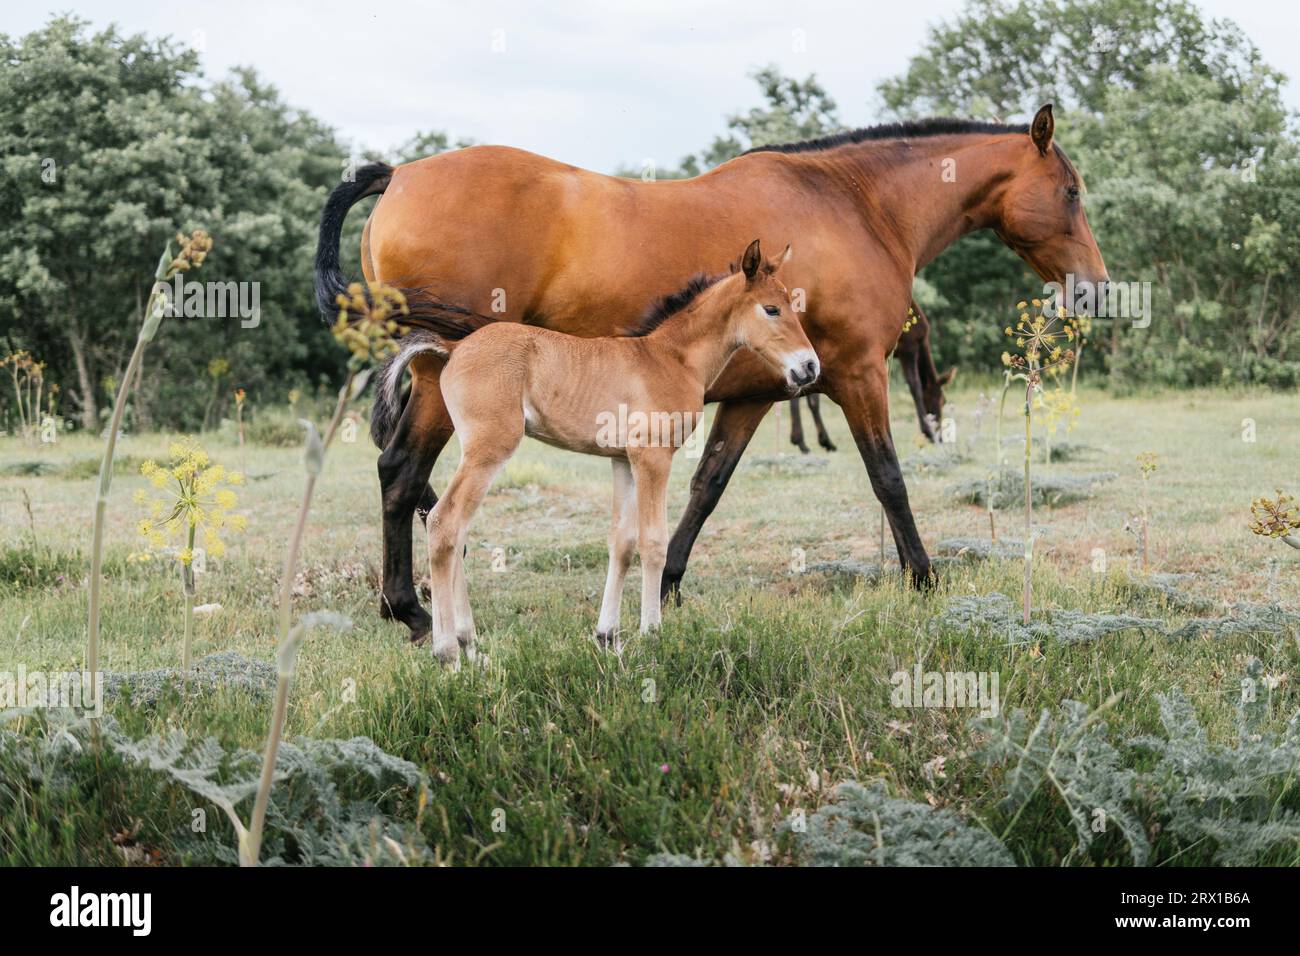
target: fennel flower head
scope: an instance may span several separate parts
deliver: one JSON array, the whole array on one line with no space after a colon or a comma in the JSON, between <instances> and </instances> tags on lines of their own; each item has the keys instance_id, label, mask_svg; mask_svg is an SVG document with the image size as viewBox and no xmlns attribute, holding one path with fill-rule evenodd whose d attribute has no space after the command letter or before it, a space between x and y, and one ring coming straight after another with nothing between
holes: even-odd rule
<instances>
[{"instance_id":1,"label":"fennel flower head","mask_svg":"<svg viewBox=\"0 0 1300 956\"><path fill-rule=\"evenodd\" d=\"M399 290L378 282L367 282L364 287L359 283L349 284L346 294L340 294L335 298L339 309L336 323L331 330L336 340L353 354L350 364L355 371L366 365L380 362L398 352L398 346L395 339L405 331L396 318L410 314L406 299Z\"/></svg>"},{"instance_id":2,"label":"fennel flower head","mask_svg":"<svg viewBox=\"0 0 1300 956\"><path fill-rule=\"evenodd\" d=\"M207 554L218 558L224 555L226 548L223 536L228 531L243 532L247 523L245 516L233 513L238 500L233 488L244 483L244 474L214 463L193 438L171 443L167 462L161 464L147 459L141 466L141 472L158 492L166 492L165 496L151 496L143 490L136 492L136 503L149 507L149 515L139 521L138 530L148 541L151 548L158 551L174 549L178 561L188 566L194 559L193 542L200 541Z\"/></svg>"},{"instance_id":3,"label":"fennel flower head","mask_svg":"<svg viewBox=\"0 0 1300 956\"><path fill-rule=\"evenodd\" d=\"M1019 313L1016 323L1005 328L1003 333L1014 342L1016 352L1007 351L1002 354L1003 364L1014 371L1023 372L1036 380L1038 372L1067 367L1075 358L1073 346L1077 333L1075 327L1066 321L1066 311L1062 307L1054 311L1040 299L1032 299L1030 303L1023 301L1017 303L1016 308ZM1038 313L1034 316L1029 310L1031 306Z\"/></svg>"},{"instance_id":4,"label":"fennel flower head","mask_svg":"<svg viewBox=\"0 0 1300 956\"><path fill-rule=\"evenodd\" d=\"M1254 534L1266 537L1289 537L1293 531L1300 529L1300 505L1294 497L1278 489L1276 500L1261 496L1252 502L1251 510L1253 519L1249 526Z\"/></svg>"}]
</instances>

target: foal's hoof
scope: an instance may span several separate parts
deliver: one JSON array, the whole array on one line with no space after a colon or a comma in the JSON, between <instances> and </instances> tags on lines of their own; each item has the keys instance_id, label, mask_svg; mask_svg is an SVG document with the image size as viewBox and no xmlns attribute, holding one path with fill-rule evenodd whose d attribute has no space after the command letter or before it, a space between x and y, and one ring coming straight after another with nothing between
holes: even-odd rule
<instances>
[{"instance_id":1,"label":"foal's hoof","mask_svg":"<svg viewBox=\"0 0 1300 956\"><path fill-rule=\"evenodd\" d=\"M621 654L623 650L623 642L619 632L612 632L596 631L594 637L595 642L602 650L611 651L617 654Z\"/></svg>"},{"instance_id":2,"label":"foal's hoof","mask_svg":"<svg viewBox=\"0 0 1300 956\"><path fill-rule=\"evenodd\" d=\"M458 642L453 638L448 641L444 641L433 646L433 655L444 667L448 667L454 672L459 672L461 665L461 649Z\"/></svg>"},{"instance_id":3,"label":"foal's hoof","mask_svg":"<svg viewBox=\"0 0 1300 956\"><path fill-rule=\"evenodd\" d=\"M819 442L822 448L828 452L833 452L837 451L837 447L829 438Z\"/></svg>"}]
</instances>

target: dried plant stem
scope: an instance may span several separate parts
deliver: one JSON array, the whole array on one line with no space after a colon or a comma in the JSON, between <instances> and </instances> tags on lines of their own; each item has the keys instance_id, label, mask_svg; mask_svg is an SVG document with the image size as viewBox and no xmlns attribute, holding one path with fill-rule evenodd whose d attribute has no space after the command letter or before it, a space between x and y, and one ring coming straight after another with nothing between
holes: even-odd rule
<instances>
[{"instance_id":1,"label":"dried plant stem","mask_svg":"<svg viewBox=\"0 0 1300 956\"><path fill-rule=\"evenodd\" d=\"M1023 615L1023 625L1028 626L1030 622L1032 591L1031 577L1033 553L1032 506L1031 470L1031 414L1033 389L1032 374L1026 382L1025 415L1024 483L1025 487L1025 531L1024 554Z\"/></svg>"},{"instance_id":2,"label":"dried plant stem","mask_svg":"<svg viewBox=\"0 0 1300 956\"><path fill-rule=\"evenodd\" d=\"M1300 539L1294 535L1288 534L1281 536L1281 539L1284 543L1295 549L1300 550Z\"/></svg>"},{"instance_id":3,"label":"dried plant stem","mask_svg":"<svg viewBox=\"0 0 1300 956\"><path fill-rule=\"evenodd\" d=\"M182 564L182 579L185 599L182 668L186 675L191 670L191 654L193 630L193 613L196 591L193 564L193 550L195 541L196 527L191 521L188 527L187 547L191 560Z\"/></svg>"},{"instance_id":4,"label":"dried plant stem","mask_svg":"<svg viewBox=\"0 0 1300 956\"><path fill-rule=\"evenodd\" d=\"M1005 460L1003 452L1002 439L1002 422L1005 408L1006 396L1011 386L1012 376L1008 373L1005 378L1004 384L1000 398L998 415L995 432L995 447L996 465L1000 469Z\"/></svg>"},{"instance_id":5,"label":"dried plant stem","mask_svg":"<svg viewBox=\"0 0 1300 956\"><path fill-rule=\"evenodd\" d=\"M886 516L884 507L882 503L880 511L879 545L880 549L880 562L883 574L883 569L886 562L885 541Z\"/></svg>"},{"instance_id":6,"label":"dried plant stem","mask_svg":"<svg viewBox=\"0 0 1300 956\"><path fill-rule=\"evenodd\" d=\"M101 464L95 509L92 542L86 670L93 676L98 673L101 602L103 539L107 503L111 484L116 442L124 412L129 385L139 365L147 340L142 329L128 364L126 372L118 389L109 423L104 455ZM155 298L151 297L151 309Z\"/></svg>"},{"instance_id":7,"label":"dried plant stem","mask_svg":"<svg viewBox=\"0 0 1300 956\"><path fill-rule=\"evenodd\" d=\"M1142 566L1143 574L1147 572L1149 567L1148 556L1149 534L1149 511L1147 491L1147 477L1144 473L1142 487L1142 503L1143 513L1141 543L1142 553Z\"/></svg>"},{"instance_id":8,"label":"dried plant stem","mask_svg":"<svg viewBox=\"0 0 1300 956\"><path fill-rule=\"evenodd\" d=\"M278 679L273 715L264 754L264 761L249 828L241 837L239 854L241 866L256 866L259 859L264 826L276 761L285 723L288 695L293 674L282 667ZM292 610L292 591L303 536L317 479L320 473L322 461L314 459L309 436L307 456L307 476L293 534L290 541L281 581L278 638L282 651L290 642ZM322 459L341 422L352 394L355 372L350 371L342 389L332 418L320 446L318 456Z\"/></svg>"}]
</instances>

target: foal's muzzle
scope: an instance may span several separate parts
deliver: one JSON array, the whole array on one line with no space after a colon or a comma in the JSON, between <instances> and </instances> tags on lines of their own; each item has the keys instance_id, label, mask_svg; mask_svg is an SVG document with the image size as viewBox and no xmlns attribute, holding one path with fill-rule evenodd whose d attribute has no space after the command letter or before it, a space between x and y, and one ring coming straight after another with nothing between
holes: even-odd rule
<instances>
[{"instance_id":1,"label":"foal's muzzle","mask_svg":"<svg viewBox=\"0 0 1300 956\"><path fill-rule=\"evenodd\" d=\"M820 364L815 354L808 350L803 350L793 355L787 360L786 369L787 382L791 389L796 390L810 385L816 381L820 373Z\"/></svg>"}]
</instances>

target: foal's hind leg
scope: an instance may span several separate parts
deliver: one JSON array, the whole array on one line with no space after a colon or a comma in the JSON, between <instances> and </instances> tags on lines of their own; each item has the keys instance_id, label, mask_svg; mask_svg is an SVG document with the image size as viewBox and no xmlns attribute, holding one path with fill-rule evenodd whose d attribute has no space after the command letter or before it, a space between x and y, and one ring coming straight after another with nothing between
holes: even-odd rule
<instances>
[{"instance_id":1,"label":"foal's hind leg","mask_svg":"<svg viewBox=\"0 0 1300 956\"><path fill-rule=\"evenodd\" d=\"M622 593L625 579L637 541L637 515L635 486L630 465L626 459L613 458L612 462L613 478L613 504L611 526L609 537L609 553L607 577L597 627L596 638L603 646L613 642L617 648Z\"/></svg>"},{"instance_id":2,"label":"foal's hind leg","mask_svg":"<svg viewBox=\"0 0 1300 956\"><path fill-rule=\"evenodd\" d=\"M521 420L514 428L497 426L484 440L482 428L462 430L462 459L451 482L426 522L431 576L432 634L433 652L445 663L458 664L460 647L471 649L474 643L473 619L470 612L463 562L463 553L470 520L481 504L496 474L512 455L523 437L523 424Z\"/></svg>"}]
</instances>

